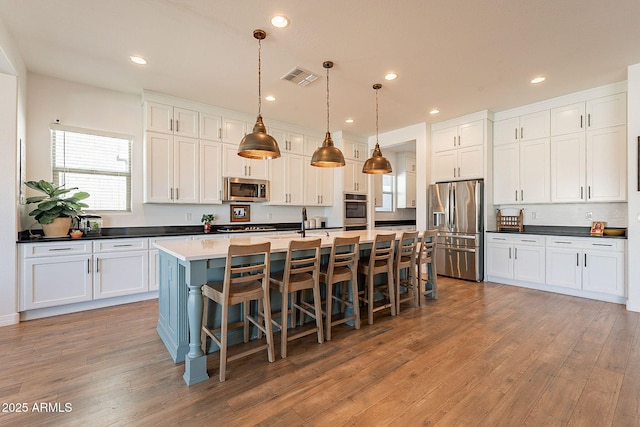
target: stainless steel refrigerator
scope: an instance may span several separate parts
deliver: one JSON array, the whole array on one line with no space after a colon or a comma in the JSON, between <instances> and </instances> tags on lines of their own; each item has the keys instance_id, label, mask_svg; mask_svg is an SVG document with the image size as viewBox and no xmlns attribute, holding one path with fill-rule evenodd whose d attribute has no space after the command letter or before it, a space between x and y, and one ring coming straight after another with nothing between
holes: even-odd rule
<instances>
[{"instance_id":1,"label":"stainless steel refrigerator","mask_svg":"<svg viewBox=\"0 0 640 427\"><path fill-rule=\"evenodd\" d=\"M428 218L429 228L438 230L436 258L437 273L441 275L479 282L483 279L483 182L479 180L462 181L437 183L429 186L429 195Z\"/></svg>"}]
</instances>

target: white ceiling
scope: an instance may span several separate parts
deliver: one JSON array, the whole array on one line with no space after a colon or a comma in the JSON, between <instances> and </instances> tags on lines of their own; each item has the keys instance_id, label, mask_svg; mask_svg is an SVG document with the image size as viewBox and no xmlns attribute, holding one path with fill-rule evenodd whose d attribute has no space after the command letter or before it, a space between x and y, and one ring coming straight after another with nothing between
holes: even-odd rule
<instances>
[{"instance_id":1,"label":"white ceiling","mask_svg":"<svg viewBox=\"0 0 640 427\"><path fill-rule=\"evenodd\" d=\"M258 27L268 32L262 48L262 95L273 94L278 98L276 103L263 102L262 111L267 127L272 119L320 130L326 129L326 87L322 62L329 59L336 63L330 74L331 129L364 136L375 135L375 93L371 85L380 81L380 133L421 122L433 123L481 110L498 111L626 79L626 66L640 62L640 0L323 0L317 1L279 0L0 0L0 18L13 36L29 71L120 91L138 93L146 89L253 114L257 113L257 42L251 34ZM279 79L296 65L319 74L322 78L305 88ZM277 29L268 24L271 15L282 12L292 21L288 28ZM130 63L128 57L134 53L148 58L149 64L143 67ZM542 73L548 81L536 86L529 84L530 79ZM382 80L387 71L397 71L399 79L389 82ZM428 111L437 106L441 114L429 117ZM343 123L348 116L356 121L351 125Z\"/></svg>"}]
</instances>

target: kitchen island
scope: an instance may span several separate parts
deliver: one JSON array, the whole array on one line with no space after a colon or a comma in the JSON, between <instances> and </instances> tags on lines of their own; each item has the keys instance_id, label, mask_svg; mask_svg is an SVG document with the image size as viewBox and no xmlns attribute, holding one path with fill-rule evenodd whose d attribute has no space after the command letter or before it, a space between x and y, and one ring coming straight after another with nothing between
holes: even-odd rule
<instances>
[{"instance_id":1,"label":"kitchen island","mask_svg":"<svg viewBox=\"0 0 640 427\"><path fill-rule=\"evenodd\" d=\"M201 288L207 281L222 280L228 248L232 244L253 244L271 241L271 254L272 272L282 268L290 240L302 238L299 234L288 235L239 237L228 239L212 239L181 241L169 241L156 243L156 247L160 250L160 262L159 315L157 331L175 363L185 361L185 372L183 378L189 386L208 379L206 367L206 355L201 348L201 329L203 310L203 301ZM388 234L388 231L365 230L364 231L309 232L304 239L312 239L321 238L322 253L329 253L334 237L360 237L361 250L369 249L377 234Z\"/></svg>"}]
</instances>

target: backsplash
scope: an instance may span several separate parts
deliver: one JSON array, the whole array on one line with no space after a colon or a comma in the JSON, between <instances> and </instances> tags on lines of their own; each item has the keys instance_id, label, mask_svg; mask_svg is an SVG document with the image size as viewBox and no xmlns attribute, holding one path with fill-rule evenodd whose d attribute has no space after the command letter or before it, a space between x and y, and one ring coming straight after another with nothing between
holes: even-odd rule
<instances>
[{"instance_id":1,"label":"backsplash","mask_svg":"<svg viewBox=\"0 0 640 427\"><path fill-rule=\"evenodd\" d=\"M628 223L628 210L627 203L593 203L589 204L577 203L575 204L550 204L528 205L507 205L495 206L496 209L500 208L503 215L517 215L520 209L524 209L524 225L532 225L573 226L591 226L592 221L605 221L608 227L619 227L626 228ZM488 230L492 230L496 229L495 208L493 212L488 212Z\"/></svg>"}]
</instances>

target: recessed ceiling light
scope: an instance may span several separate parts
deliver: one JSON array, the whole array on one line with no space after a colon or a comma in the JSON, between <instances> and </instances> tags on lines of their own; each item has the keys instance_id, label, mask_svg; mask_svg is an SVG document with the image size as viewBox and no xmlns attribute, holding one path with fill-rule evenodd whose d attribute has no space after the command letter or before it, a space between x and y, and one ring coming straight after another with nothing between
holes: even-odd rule
<instances>
[{"instance_id":1,"label":"recessed ceiling light","mask_svg":"<svg viewBox=\"0 0 640 427\"><path fill-rule=\"evenodd\" d=\"M141 65L145 65L147 64L147 60L145 58L138 56L130 56L130 60L135 63Z\"/></svg>"},{"instance_id":2,"label":"recessed ceiling light","mask_svg":"<svg viewBox=\"0 0 640 427\"><path fill-rule=\"evenodd\" d=\"M288 26L289 22L288 18L282 15L277 15L271 18L271 24L275 27L279 28L283 28Z\"/></svg>"},{"instance_id":3,"label":"recessed ceiling light","mask_svg":"<svg viewBox=\"0 0 640 427\"><path fill-rule=\"evenodd\" d=\"M432 109L429 113L429 114L434 115L439 113L440 111L437 109Z\"/></svg>"},{"instance_id":4,"label":"recessed ceiling light","mask_svg":"<svg viewBox=\"0 0 640 427\"><path fill-rule=\"evenodd\" d=\"M265 100L268 101L272 102L276 100L276 97L272 96L273 95L269 95L265 97Z\"/></svg>"},{"instance_id":5,"label":"recessed ceiling light","mask_svg":"<svg viewBox=\"0 0 640 427\"><path fill-rule=\"evenodd\" d=\"M347 119L346 118L345 123L354 123L354 119Z\"/></svg>"},{"instance_id":6,"label":"recessed ceiling light","mask_svg":"<svg viewBox=\"0 0 640 427\"><path fill-rule=\"evenodd\" d=\"M391 73L393 72L386 74L385 77L386 80L393 80L397 79L398 75L395 73Z\"/></svg>"},{"instance_id":7,"label":"recessed ceiling light","mask_svg":"<svg viewBox=\"0 0 640 427\"><path fill-rule=\"evenodd\" d=\"M545 81L546 78L544 76L540 76L531 80L531 83L534 84L540 83L544 81Z\"/></svg>"}]
</instances>

